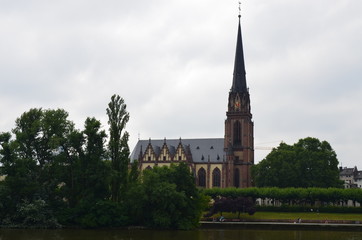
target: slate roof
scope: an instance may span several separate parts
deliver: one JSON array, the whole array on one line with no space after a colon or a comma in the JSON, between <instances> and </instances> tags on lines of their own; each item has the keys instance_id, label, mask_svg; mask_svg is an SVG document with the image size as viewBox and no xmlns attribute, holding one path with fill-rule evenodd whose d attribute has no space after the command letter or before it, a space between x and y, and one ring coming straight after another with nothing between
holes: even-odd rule
<instances>
[{"instance_id":1,"label":"slate roof","mask_svg":"<svg viewBox=\"0 0 362 240\"><path fill-rule=\"evenodd\" d=\"M357 170L355 169L357 168L344 168L340 170L340 176L349 176L353 177Z\"/></svg>"},{"instance_id":2,"label":"slate roof","mask_svg":"<svg viewBox=\"0 0 362 240\"><path fill-rule=\"evenodd\" d=\"M224 151L224 138L203 138L199 139L181 139L181 142L186 153L189 150L192 156L193 162L197 163L201 163L210 161L212 163L222 163L225 158L226 153ZM144 154L150 141L154 150L157 149L161 149L165 141L169 150L171 155L174 154L180 142L180 139L161 139L157 140L139 140L137 143L130 156L131 161L137 160L139 156L141 149Z\"/></svg>"}]
</instances>

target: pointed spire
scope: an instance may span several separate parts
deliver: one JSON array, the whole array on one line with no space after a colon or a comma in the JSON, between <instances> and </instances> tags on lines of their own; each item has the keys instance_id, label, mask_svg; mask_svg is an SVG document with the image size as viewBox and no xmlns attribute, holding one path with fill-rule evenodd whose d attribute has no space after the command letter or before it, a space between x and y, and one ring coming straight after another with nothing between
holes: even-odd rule
<instances>
[{"instance_id":1,"label":"pointed spire","mask_svg":"<svg viewBox=\"0 0 362 240\"><path fill-rule=\"evenodd\" d=\"M242 41L241 28L240 19L241 15L239 13L239 21L237 39L236 50L234 66L233 81L231 92L247 92L246 77L245 66L244 59L243 46Z\"/></svg>"}]
</instances>

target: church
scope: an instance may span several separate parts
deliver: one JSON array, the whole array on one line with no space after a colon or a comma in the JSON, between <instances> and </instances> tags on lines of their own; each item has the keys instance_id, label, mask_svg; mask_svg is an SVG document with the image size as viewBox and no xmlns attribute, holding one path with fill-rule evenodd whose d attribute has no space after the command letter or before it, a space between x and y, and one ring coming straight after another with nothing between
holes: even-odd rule
<instances>
[{"instance_id":1,"label":"church","mask_svg":"<svg viewBox=\"0 0 362 240\"><path fill-rule=\"evenodd\" d=\"M197 187L209 188L218 187L222 188L229 187L246 188L252 186L251 177L251 167L254 163L254 135L253 131L254 125L252 119L249 90L247 86L241 30L240 15L239 16L236 50L232 83L229 93L226 116L224 138L167 139L161 139L157 140L151 139L138 141L130 156L131 161L138 160L140 171L158 166L168 166L173 163L185 162L190 168L195 177Z\"/></svg>"}]
</instances>

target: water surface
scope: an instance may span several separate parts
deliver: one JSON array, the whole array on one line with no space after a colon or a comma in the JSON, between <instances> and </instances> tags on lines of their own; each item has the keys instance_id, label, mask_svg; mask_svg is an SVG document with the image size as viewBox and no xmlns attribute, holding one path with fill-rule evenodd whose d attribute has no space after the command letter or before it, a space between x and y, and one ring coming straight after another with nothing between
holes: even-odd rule
<instances>
[{"instance_id":1,"label":"water surface","mask_svg":"<svg viewBox=\"0 0 362 240\"><path fill-rule=\"evenodd\" d=\"M238 230L234 229L203 229L191 231L166 231L144 230L71 230L67 229L63 230L29 230L7 229L0 229L0 240L285 240L315 240L362 240L362 232L331 231L299 230L254 230L242 229Z\"/></svg>"}]
</instances>

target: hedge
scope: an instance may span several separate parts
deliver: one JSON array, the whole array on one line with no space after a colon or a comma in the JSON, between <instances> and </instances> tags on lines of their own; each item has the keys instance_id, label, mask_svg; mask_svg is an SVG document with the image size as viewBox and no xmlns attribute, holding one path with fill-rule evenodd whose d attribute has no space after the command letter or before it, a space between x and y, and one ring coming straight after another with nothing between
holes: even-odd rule
<instances>
[{"instance_id":1,"label":"hedge","mask_svg":"<svg viewBox=\"0 0 362 240\"><path fill-rule=\"evenodd\" d=\"M346 203L349 199L355 203L362 203L362 189L351 189L329 188L279 188L274 187L270 188L222 188L203 189L204 194L216 199L218 197L229 197L233 198L240 197L250 197L254 199L270 199L283 205L312 206L316 204L321 206L340 205Z\"/></svg>"}]
</instances>

